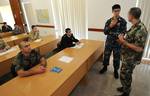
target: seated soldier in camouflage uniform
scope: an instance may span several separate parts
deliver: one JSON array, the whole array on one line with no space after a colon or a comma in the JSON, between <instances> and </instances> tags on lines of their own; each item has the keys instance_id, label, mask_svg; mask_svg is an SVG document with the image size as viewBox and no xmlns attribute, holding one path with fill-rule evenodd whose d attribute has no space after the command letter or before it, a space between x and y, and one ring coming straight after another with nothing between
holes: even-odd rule
<instances>
[{"instance_id":1,"label":"seated soldier in camouflage uniform","mask_svg":"<svg viewBox=\"0 0 150 96\"><path fill-rule=\"evenodd\" d=\"M136 66L136 65L140 64L146 41L148 34L147 30L143 23L140 20L141 13L141 9L136 7L130 9L128 17L129 20L133 25L129 31L128 32L124 39L124 37L123 35L119 35L118 39L119 37L118 43L119 41L121 45L122 43L122 65L120 74L120 78L122 86L122 87L117 88L118 91L124 93L121 95L117 95L120 96L129 96L131 90L132 76L133 71Z\"/></svg>"},{"instance_id":2,"label":"seated soldier in camouflage uniform","mask_svg":"<svg viewBox=\"0 0 150 96\"><path fill-rule=\"evenodd\" d=\"M31 26L32 30L29 34L29 40L32 41L39 39L40 39L39 30L38 30L36 25L33 25Z\"/></svg>"},{"instance_id":3,"label":"seated soldier in camouflage uniform","mask_svg":"<svg viewBox=\"0 0 150 96\"><path fill-rule=\"evenodd\" d=\"M21 50L20 54L19 52L15 59L13 63L14 66L15 64L15 70L18 76L23 77L30 76L32 75L44 73L46 70L46 59L39 54L40 53L36 51L31 49L30 44L29 46L28 42L22 41L24 42L21 42L19 46ZM36 68L33 69L32 67L37 66L35 65L40 64L40 66Z\"/></svg>"},{"instance_id":4,"label":"seated soldier in camouflage uniform","mask_svg":"<svg viewBox=\"0 0 150 96\"><path fill-rule=\"evenodd\" d=\"M9 48L10 50L10 46L2 39L0 39L0 53L7 51Z\"/></svg>"}]
</instances>

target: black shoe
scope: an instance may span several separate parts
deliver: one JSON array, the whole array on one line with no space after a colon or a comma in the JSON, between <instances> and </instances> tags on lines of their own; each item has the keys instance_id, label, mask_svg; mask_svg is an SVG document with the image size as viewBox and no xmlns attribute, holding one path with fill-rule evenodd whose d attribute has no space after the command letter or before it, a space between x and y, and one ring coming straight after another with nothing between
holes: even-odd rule
<instances>
[{"instance_id":1,"label":"black shoe","mask_svg":"<svg viewBox=\"0 0 150 96\"><path fill-rule=\"evenodd\" d=\"M120 95L115 95L118 96L129 96L129 93L124 93Z\"/></svg>"},{"instance_id":2,"label":"black shoe","mask_svg":"<svg viewBox=\"0 0 150 96\"><path fill-rule=\"evenodd\" d=\"M105 73L107 70L107 66L105 66L98 72L101 74Z\"/></svg>"},{"instance_id":3,"label":"black shoe","mask_svg":"<svg viewBox=\"0 0 150 96\"><path fill-rule=\"evenodd\" d=\"M118 79L119 77L118 71L116 70L115 69L114 74L115 79Z\"/></svg>"},{"instance_id":4,"label":"black shoe","mask_svg":"<svg viewBox=\"0 0 150 96\"><path fill-rule=\"evenodd\" d=\"M117 87L117 91L122 93L123 91L123 87L119 87L118 89Z\"/></svg>"}]
</instances>

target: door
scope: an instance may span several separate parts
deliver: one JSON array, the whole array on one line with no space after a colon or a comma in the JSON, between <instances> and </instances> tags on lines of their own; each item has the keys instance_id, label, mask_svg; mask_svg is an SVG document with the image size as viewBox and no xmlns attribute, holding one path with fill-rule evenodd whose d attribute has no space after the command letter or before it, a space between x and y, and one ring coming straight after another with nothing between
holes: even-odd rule
<instances>
[{"instance_id":1,"label":"door","mask_svg":"<svg viewBox=\"0 0 150 96\"><path fill-rule=\"evenodd\" d=\"M14 17L15 23L21 27L22 31L22 32L26 32L26 25L24 20L23 13L20 2L20 0L9 0L12 11Z\"/></svg>"}]
</instances>

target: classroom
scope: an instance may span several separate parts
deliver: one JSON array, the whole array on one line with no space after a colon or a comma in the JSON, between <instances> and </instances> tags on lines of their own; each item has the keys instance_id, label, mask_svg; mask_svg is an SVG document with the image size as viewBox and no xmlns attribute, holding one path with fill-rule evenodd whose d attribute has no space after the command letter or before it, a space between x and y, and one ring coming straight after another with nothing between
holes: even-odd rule
<instances>
[{"instance_id":1,"label":"classroom","mask_svg":"<svg viewBox=\"0 0 150 96\"><path fill-rule=\"evenodd\" d=\"M0 96L150 96L150 75L149 77L150 69L150 18L149 20L150 12L150 0L0 0Z\"/></svg>"}]
</instances>

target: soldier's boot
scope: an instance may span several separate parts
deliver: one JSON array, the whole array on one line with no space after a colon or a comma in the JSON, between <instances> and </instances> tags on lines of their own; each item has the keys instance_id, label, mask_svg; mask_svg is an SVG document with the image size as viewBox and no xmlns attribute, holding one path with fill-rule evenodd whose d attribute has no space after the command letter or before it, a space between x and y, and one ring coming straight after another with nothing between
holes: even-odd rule
<instances>
[{"instance_id":1,"label":"soldier's boot","mask_svg":"<svg viewBox=\"0 0 150 96\"><path fill-rule=\"evenodd\" d=\"M104 66L99 72L100 74L104 74L107 70L107 66L105 64Z\"/></svg>"},{"instance_id":2,"label":"soldier's boot","mask_svg":"<svg viewBox=\"0 0 150 96\"><path fill-rule=\"evenodd\" d=\"M119 96L129 96L129 93L123 93L120 95L116 95Z\"/></svg>"},{"instance_id":3,"label":"soldier's boot","mask_svg":"<svg viewBox=\"0 0 150 96\"><path fill-rule=\"evenodd\" d=\"M114 75L115 79L118 79L119 77L118 70L114 70Z\"/></svg>"},{"instance_id":4,"label":"soldier's boot","mask_svg":"<svg viewBox=\"0 0 150 96\"><path fill-rule=\"evenodd\" d=\"M119 87L118 86L117 91L122 93L123 91L123 87Z\"/></svg>"}]
</instances>

